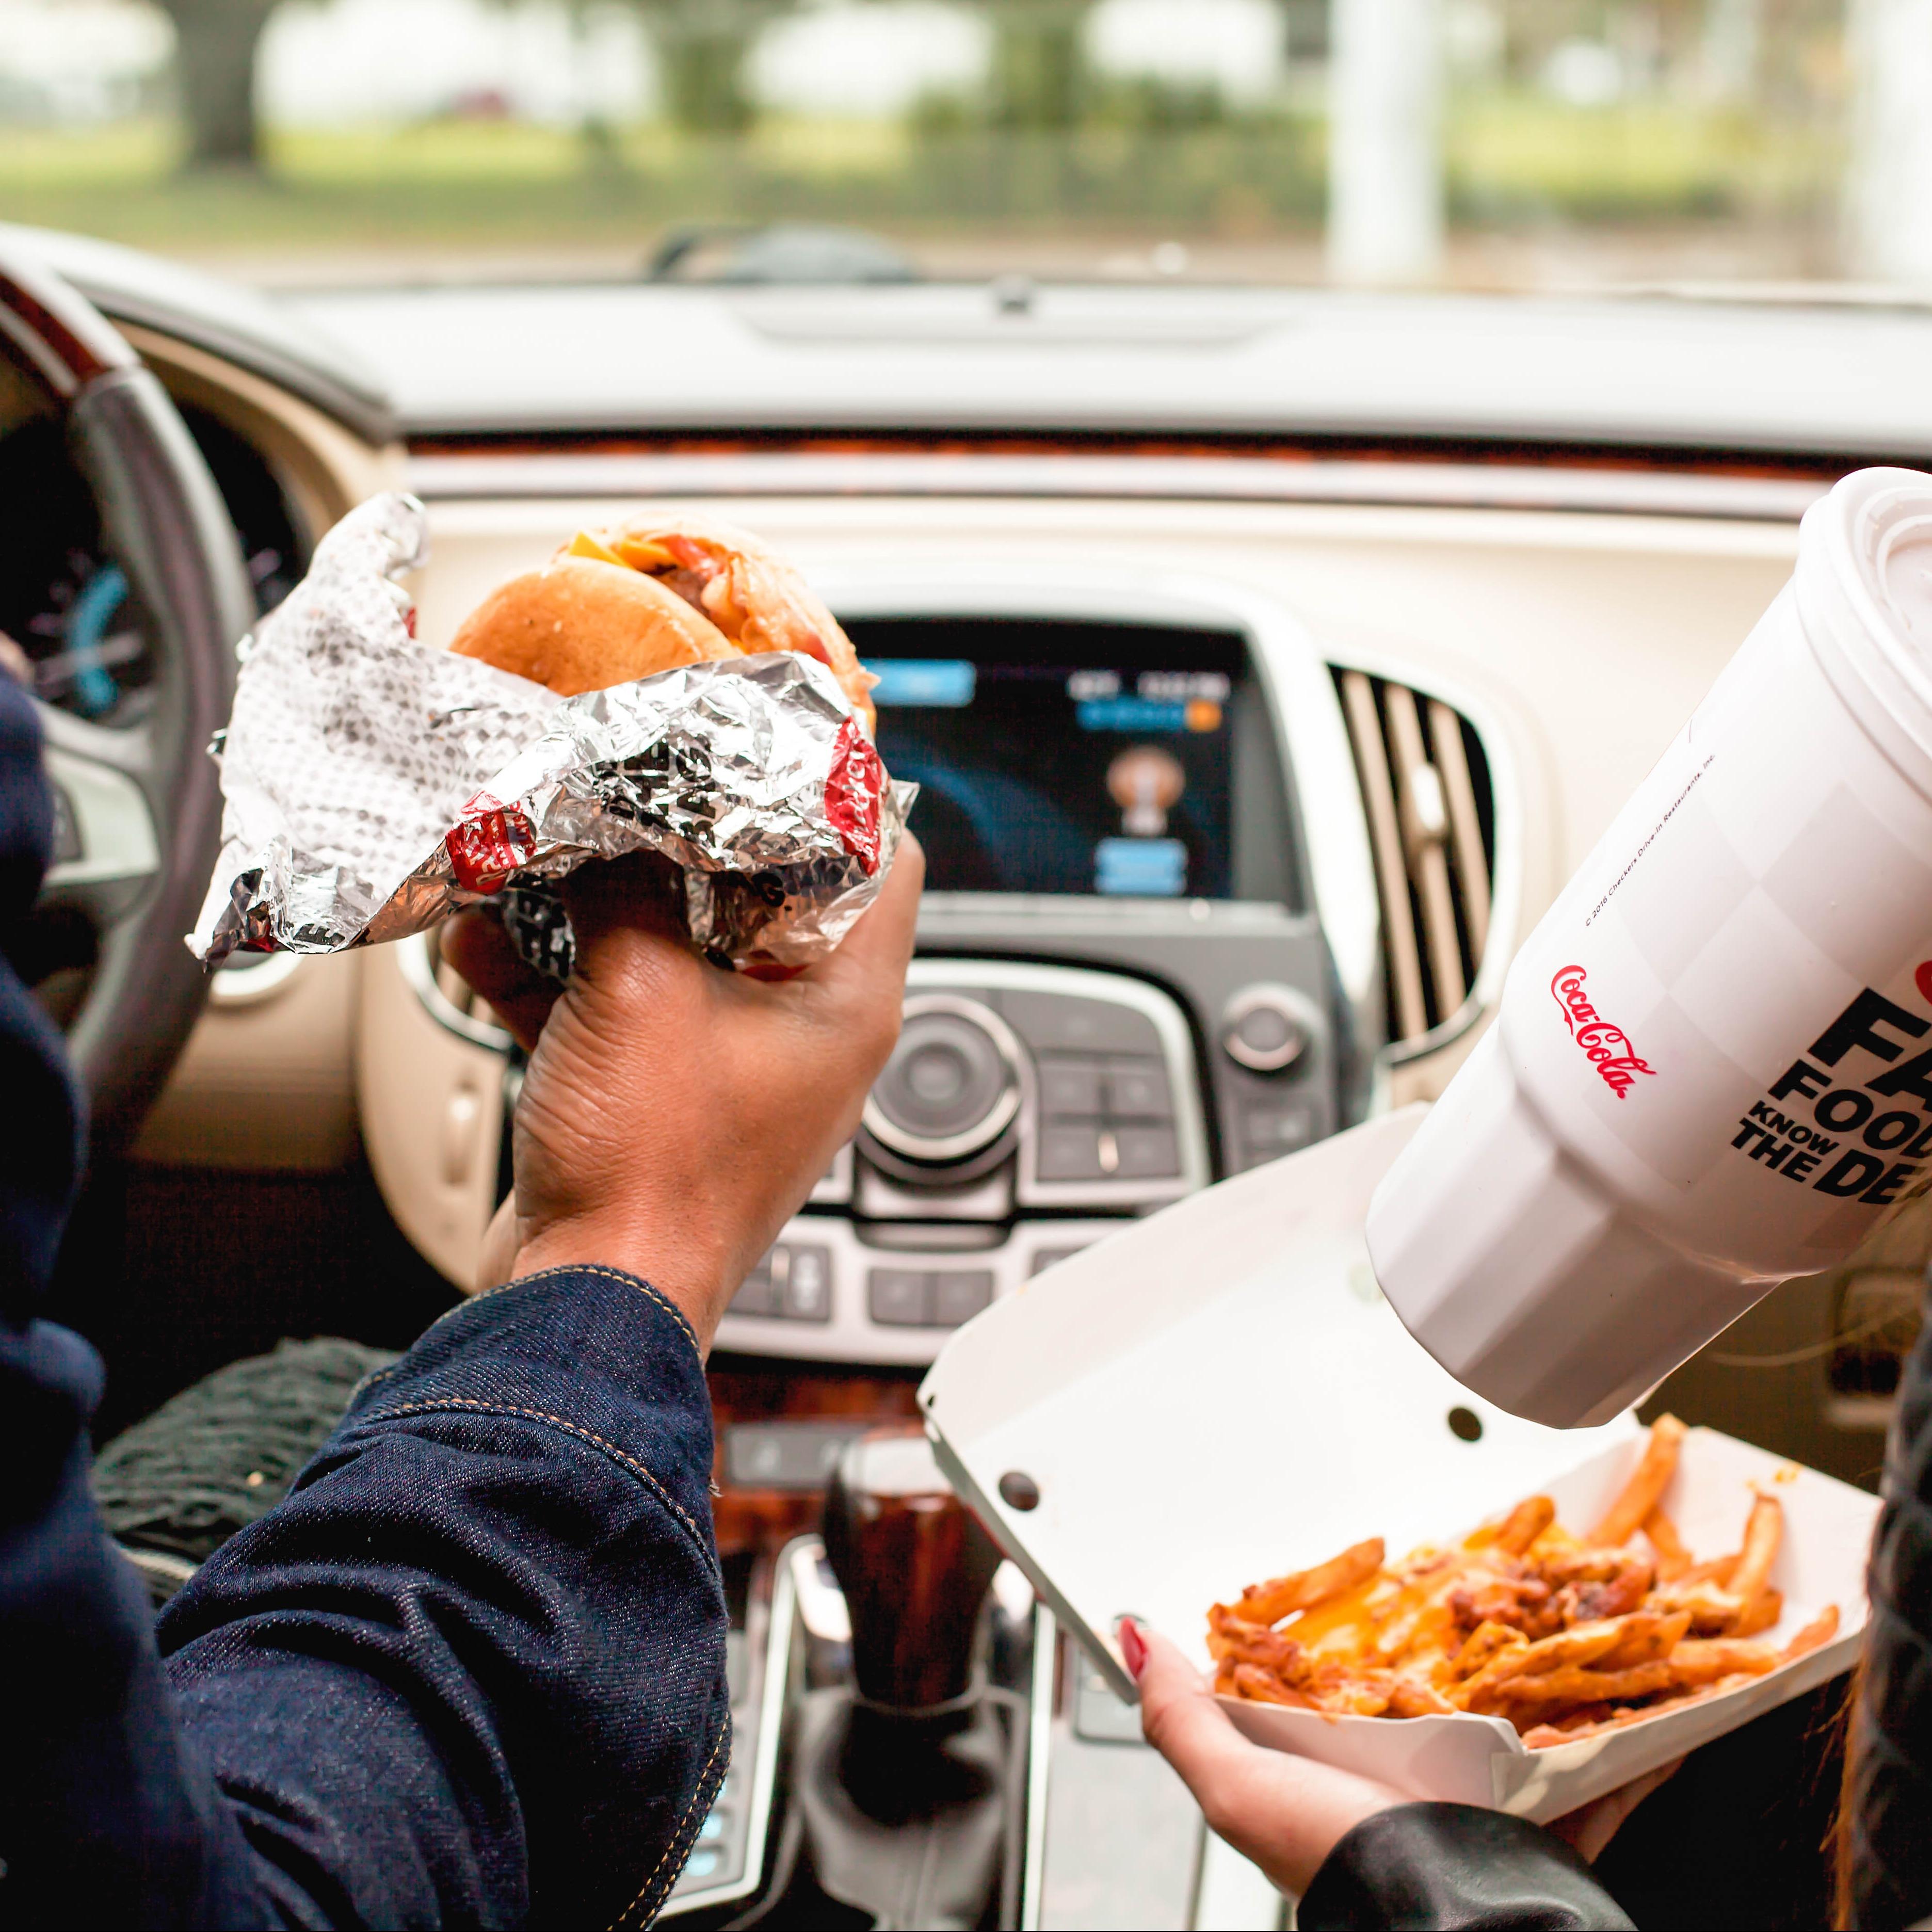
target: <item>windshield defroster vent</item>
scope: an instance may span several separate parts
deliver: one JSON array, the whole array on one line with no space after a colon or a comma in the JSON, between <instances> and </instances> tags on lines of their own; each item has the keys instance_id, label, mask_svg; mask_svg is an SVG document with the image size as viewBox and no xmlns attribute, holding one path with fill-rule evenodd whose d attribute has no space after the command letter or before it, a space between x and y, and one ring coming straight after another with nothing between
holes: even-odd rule
<instances>
[{"instance_id":1,"label":"windshield defroster vent","mask_svg":"<svg viewBox=\"0 0 1932 1932\"><path fill-rule=\"evenodd\" d=\"M1494 866L1493 801L1488 763L1474 728L1446 703L1404 685L1353 668L1334 668L1361 783L1383 918L1389 1042L1397 1046L1418 1041L1459 1014L1468 1000L1488 942Z\"/></svg>"}]
</instances>

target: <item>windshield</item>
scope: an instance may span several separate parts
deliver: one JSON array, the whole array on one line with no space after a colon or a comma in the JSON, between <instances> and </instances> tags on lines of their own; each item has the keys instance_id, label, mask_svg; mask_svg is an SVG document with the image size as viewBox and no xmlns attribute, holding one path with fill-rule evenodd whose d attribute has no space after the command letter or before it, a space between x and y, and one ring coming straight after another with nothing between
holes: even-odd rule
<instances>
[{"instance_id":1,"label":"windshield","mask_svg":"<svg viewBox=\"0 0 1932 1932\"><path fill-rule=\"evenodd\" d=\"M1019 275L1104 281L1890 295L1932 281L1932 17L1921 0L0 0L0 215L133 243L270 286L610 278L845 283Z\"/></svg>"}]
</instances>

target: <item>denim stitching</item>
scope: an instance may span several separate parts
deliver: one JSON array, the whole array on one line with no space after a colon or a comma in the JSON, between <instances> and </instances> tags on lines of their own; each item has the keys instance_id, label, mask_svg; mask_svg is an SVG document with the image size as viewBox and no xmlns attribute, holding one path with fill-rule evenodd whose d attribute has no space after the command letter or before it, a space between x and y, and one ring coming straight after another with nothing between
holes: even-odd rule
<instances>
[{"instance_id":1,"label":"denim stitching","mask_svg":"<svg viewBox=\"0 0 1932 1932\"><path fill-rule=\"evenodd\" d=\"M560 1275L592 1275L638 1291L652 1300L676 1321L702 1360L702 1352L694 1331L684 1312L650 1283L625 1272L599 1264L560 1264L514 1279L470 1297L436 1318L430 1329L455 1318L496 1295Z\"/></svg>"},{"instance_id":2,"label":"denim stitching","mask_svg":"<svg viewBox=\"0 0 1932 1932\"><path fill-rule=\"evenodd\" d=\"M510 1287L540 1280L553 1275L569 1274L594 1275L635 1289L652 1299L676 1322L702 1362L702 1352L694 1329L685 1314L668 1298L647 1282L622 1271L597 1264L566 1265L541 1270L502 1286Z\"/></svg>"},{"instance_id":3,"label":"denim stitching","mask_svg":"<svg viewBox=\"0 0 1932 1932\"><path fill-rule=\"evenodd\" d=\"M562 1274L590 1274L638 1290L652 1300L677 1322L704 1366L702 1353L694 1330L682 1311L650 1283L621 1271L596 1264L562 1264L505 1282L468 1298L436 1317L424 1332L425 1335L489 1299L509 1290ZM377 1384L401 1372L407 1357L368 1376L352 1396L352 1402Z\"/></svg>"},{"instance_id":4,"label":"denim stitching","mask_svg":"<svg viewBox=\"0 0 1932 1932\"><path fill-rule=\"evenodd\" d=\"M620 1927L642 1905L655 1885L659 1874L684 1836L700 1798L704 1797L719 1753L730 1742L733 1728L728 1707L726 1721L700 1776L697 1790L686 1808L662 1853L636 1896L613 1921L613 1929ZM691 1848L687 1842L677 1869L681 1870ZM676 1874L674 1871L669 1882L674 1883Z\"/></svg>"},{"instance_id":5,"label":"denim stitching","mask_svg":"<svg viewBox=\"0 0 1932 1932\"><path fill-rule=\"evenodd\" d=\"M456 1409L514 1416L544 1422L598 1448L641 1478L677 1517L697 1542L709 1565L716 1562L708 1541L691 1516L680 1505L648 1468L592 1431L555 1414L516 1406L448 1396L402 1406L353 1419L358 1428L410 1415Z\"/></svg>"}]
</instances>

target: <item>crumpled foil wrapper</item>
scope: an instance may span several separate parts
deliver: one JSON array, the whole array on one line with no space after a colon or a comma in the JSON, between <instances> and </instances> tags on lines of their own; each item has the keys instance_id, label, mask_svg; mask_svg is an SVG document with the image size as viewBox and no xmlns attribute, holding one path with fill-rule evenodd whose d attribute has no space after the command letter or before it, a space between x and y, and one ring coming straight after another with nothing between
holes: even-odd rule
<instances>
[{"instance_id":1,"label":"crumpled foil wrapper","mask_svg":"<svg viewBox=\"0 0 1932 1932\"><path fill-rule=\"evenodd\" d=\"M413 603L396 578L424 560L425 514L414 498L387 494L360 506L321 541L308 575L246 645L231 723L216 745L225 800L222 848L190 949L212 968L236 950L327 952L420 934L466 904L496 903L526 959L560 980L571 970L572 935L554 884L586 860L655 849L682 868L692 937L709 958L732 967L806 965L830 952L875 896L890 863L917 788L891 782L831 671L803 656L782 652L686 667L566 700L526 680L415 641Z\"/></svg>"}]
</instances>

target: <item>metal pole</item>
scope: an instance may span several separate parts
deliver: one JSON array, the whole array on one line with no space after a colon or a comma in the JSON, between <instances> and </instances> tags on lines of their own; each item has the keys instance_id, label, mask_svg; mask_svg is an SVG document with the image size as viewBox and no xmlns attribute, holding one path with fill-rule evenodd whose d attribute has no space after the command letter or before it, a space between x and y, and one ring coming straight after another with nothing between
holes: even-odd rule
<instances>
[{"instance_id":1,"label":"metal pole","mask_svg":"<svg viewBox=\"0 0 1932 1932\"><path fill-rule=\"evenodd\" d=\"M1851 0L1846 25L1853 83L1846 209L1850 265L1856 274L1894 284L1932 286L1932 0Z\"/></svg>"},{"instance_id":2,"label":"metal pole","mask_svg":"<svg viewBox=\"0 0 1932 1932\"><path fill-rule=\"evenodd\" d=\"M1440 136L1442 64L1438 0L1331 0L1328 245L1330 272L1337 280L1360 285L1396 285L1429 281L1440 269L1443 244L1443 197Z\"/></svg>"}]
</instances>

